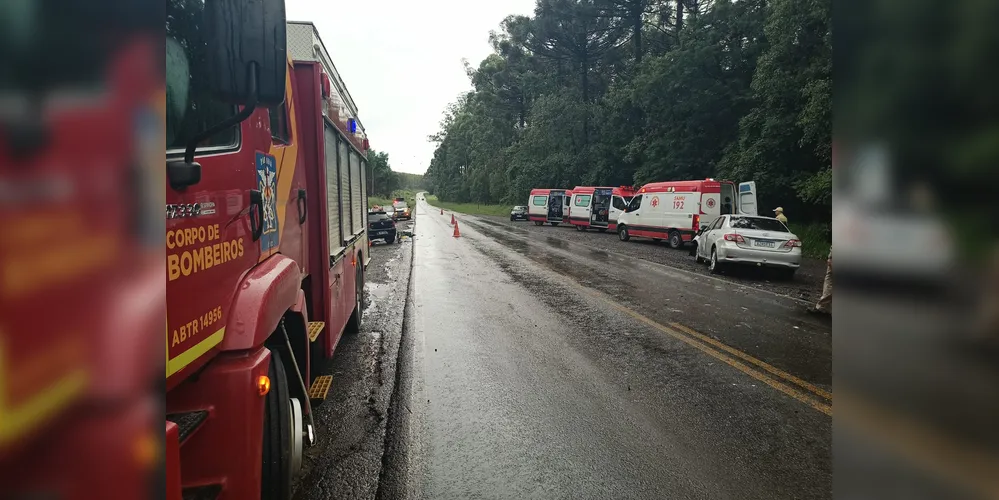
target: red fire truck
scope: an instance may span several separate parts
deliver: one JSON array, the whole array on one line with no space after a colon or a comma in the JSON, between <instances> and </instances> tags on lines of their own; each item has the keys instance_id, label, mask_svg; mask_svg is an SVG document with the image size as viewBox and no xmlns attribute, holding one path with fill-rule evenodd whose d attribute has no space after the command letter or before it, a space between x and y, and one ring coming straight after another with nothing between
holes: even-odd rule
<instances>
[{"instance_id":1,"label":"red fire truck","mask_svg":"<svg viewBox=\"0 0 999 500\"><path fill-rule=\"evenodd\" d=\"M327 397L331 376L316 376L319 363L331 356L344 331L360 329L365 269L369 258L366 232L365 167L367 141L354 104L313 24L285 22L283 0L211 0L167 3L167 221L166 444L167 498L287 499L305 447L316 442L312 407ZM203 5L203 12L192 12L193 5Z\"/></svg>"},{"instance_id":2,"label":"red fire truck","mask_svg":"<svg viewBox=\"0 0 999 500\"><path fill-rule=\"evenodd\" d=\"M156 6L95 0L86 4L60 3L59 11L24 9L6 10L25 35L0 40L0 52L4 53L3 99L8 105L0 115L0 286L0 498L146 498L163 488L156 481L159 427L158 363L162 363L157 332L163 321L162 217L161 119L163 75L162 42L149 24ZM52 57L52 47L59 47L59 62L42 68L32 63ZM93 16L102 24L101 36L92 36Z\"/></svg>"}]
</instances>

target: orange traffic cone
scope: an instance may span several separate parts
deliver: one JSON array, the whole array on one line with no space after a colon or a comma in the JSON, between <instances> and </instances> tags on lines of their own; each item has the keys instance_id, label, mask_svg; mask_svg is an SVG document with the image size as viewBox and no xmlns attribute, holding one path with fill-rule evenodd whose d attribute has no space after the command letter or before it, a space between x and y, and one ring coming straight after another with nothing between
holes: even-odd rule
<instances>
[{"instance_id":1,"label":"orange traffic cone","mask_svg":"<svg viewBox=\"0 0 999 500\"><path fill-rule=\"evenodd\" d=\"M457 221L455 221L453 235L453 237L457 238L460 237L460 233Z\"/></svg>"},{"instance_id":2,"label":"orange traffic cone","mask_svg":"<svg viewBox=\"0 0 999 500\"><path fill-rule=\"evenodd\" d=\"M451 224L454 225L457 223L455 218L453 213L451 216Z\"/></svg>"}]
</instances>

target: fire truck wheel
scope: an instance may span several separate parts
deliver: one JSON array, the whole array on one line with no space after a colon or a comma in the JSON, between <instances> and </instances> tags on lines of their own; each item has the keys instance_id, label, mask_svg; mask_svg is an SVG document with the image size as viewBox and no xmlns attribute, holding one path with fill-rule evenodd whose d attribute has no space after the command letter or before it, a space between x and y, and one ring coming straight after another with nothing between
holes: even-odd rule
<instances>
[{"instance_id":1,"label":"fire truck wheel","mask_svg":"<svg viewBox=\"0 0 999 500\"><path fill-rule=\"evenodd\" d=\"M582 232L586 230L582 225L575 225L576 230L580 232Z\"/></svg>"},{"instance_id":2,"label":"fire truck wheel","mask_svg":"<svg viewBox=\"0 0 999 500\"><path fill-rule=\"evenodd\" d=\"M618 230L619 237L621 241L628 241L630 238L627 227L625 226L620 226Z\"/></svg>"},{"instance_id":3,"label":"fire truck wheel","mask_svg":"<svg viewBox=\"0 0 999 500\"><path fill-rule=\"evenodd\" d=\"M668 243L672 249L681 249L684 243L681 235L678 231L674 230L670 232Z\"/></svg>"},{"instance_id":4,"label":"fire truck wheel","mask_svg":"<svg viewBox=\"0 0 999 500\"><path fill-rule=\"evenodd\" d=\"M348 321L347 330L352 333L356 333L361 331L363 311L364 285L364 274L362 266L358 266L356 273L357 273L355 280L356 287L355 296L355 307L353 312Z\"/></svg>"},{"instance_id":5,"label":"fire truck wheel","mask_svg":"<svg viewBox=\"0 0 999 500\"><path fill-rule=\"evenodd\" d=\"M293 467L295 460L293 456L294 444L292 414L293 412L285 367L278 352L272 350L268 373L271 383L271 388L265 398L262 460L261 499L290 500L292 491Z\"/></svg>"},{"instance_id":6,"label":"fire truck wheel","mask_svg":"<svg viewBox=\"0 0 999 500\"><path fill-rule=\"evenodd\" d=\"M539 221L534 221L534 224L537 226L542 226L543 224L543 222Z\"/></svg>"}]
</instances>

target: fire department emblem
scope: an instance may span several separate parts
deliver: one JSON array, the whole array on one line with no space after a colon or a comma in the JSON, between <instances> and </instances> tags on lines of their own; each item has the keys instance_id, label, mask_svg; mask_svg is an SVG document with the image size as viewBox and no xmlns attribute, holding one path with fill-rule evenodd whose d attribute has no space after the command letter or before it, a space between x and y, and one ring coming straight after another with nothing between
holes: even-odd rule
<instances>
[{"instance_id":1,"label":"fire department emblem","mask_svg":"<svg viewBox=\"0 0 999 500\"><path fill-rule=\"evenodd\" d=\"M651 206L653 207L657 207L659 203L659 199L658 196L656 196L652 198L651 202Z\"/></svg>"},{"instance_id":2,"label":"fire department emblem","mask_svg":"<svg viewBox=\"0 0 999 500\"><path fill-rule=\"evenodd\" d=\"M278 246L279 240L279 223L276 212L277 204L277 186L276 163L275 157L261 152L256 152L256 167L258 188L262 194L263 210L263 229L261 239L261 251L266 252Z\"/></svg>"},{"instance_id":3,"label":"fire department emblem","mask_svg":"<svg viewBox=\"0 0 999 500\"><path fill-rule=\"evenodd\" d=\"M712 198L708 198L706 202L707 207L709 208L713 208L715 205L715 200Z\"/></svg>"}]
</instances>

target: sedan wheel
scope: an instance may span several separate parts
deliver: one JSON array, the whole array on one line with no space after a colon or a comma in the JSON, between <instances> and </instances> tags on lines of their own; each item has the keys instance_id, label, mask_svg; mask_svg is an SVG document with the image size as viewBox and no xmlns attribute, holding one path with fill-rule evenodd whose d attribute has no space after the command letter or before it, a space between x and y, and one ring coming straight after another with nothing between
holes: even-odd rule
<instances>
[{"instance_id":1,"label":"sedan wheel","mask_svg":"<svg viewBox=\"0 0 999 500\"><path fill-rule=\"evenodd\" d=\"M719 274L721 269L720 270L721 265L718 263L716 250L712 247L711 254L709 264L709 272L712 274Z\"/></svg>"}]
</instances>

